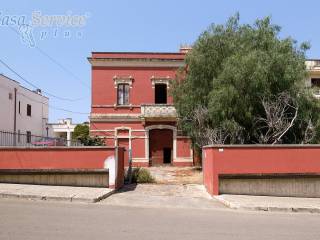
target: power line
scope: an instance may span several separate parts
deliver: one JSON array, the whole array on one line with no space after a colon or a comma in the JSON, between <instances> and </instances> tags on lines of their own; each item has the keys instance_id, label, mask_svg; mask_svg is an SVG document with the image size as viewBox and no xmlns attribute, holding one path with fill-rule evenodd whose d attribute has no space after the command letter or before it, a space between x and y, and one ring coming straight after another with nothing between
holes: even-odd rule
<instances>
[{"instance_id":1,"label":"power line","mask_svg":"<svg viewBox=\"0 0 320 240\"><path fill-rule=\"evenodd\" d=\"M22 80L31 86L36 89L40 89L41 88L37 86L23 77L1 59L0 58L0 62L7 68ZM72 102L77 101L84 99L84 98L73 99L61 97L54 94L50 93L46 91L43 91L45 94L54 98L65 101L68 101Z\"/></svg>"},{"instance_id":2,"label":"power line","mask_svg":"<svg viewBox=\"0 0 320 240\"><path fill-rule=\"evenodd\" d=\"M77 76L72 72L66 68L60 63L48 54L43 50L36 46L35 47L41 54L45 56L51 61L58 66L64 71L66 72L73 77L73 78L78 80L81 84L89 89L91 89L90 87ZM33 101L47 105L48 105L48 107L53 109L70 113L77 114L89 115L91 113L88 113L73 111L66 109L47 104L49 103L40 102L36 100L29 98L28 97L24 95L26 97L30 100ZM37 89L39 87L27 80L23 77L7 64L2 60L0 58L0 62L5 66L12 72L25 82L29 84L31 86ZM42 91L47 95L53 97L60 100L67 101L76 101L81 100L86 98L87 97L75 99L71 99L58 96L45 91ZM11 30L21 37L21 34L15 29L11 26L9 26Z\"/></svg>"},{"instance_id":3,"label":"power line","mask_svg":"<svg viewBox=\"0 0 320 240\"><path fill-rule=\"evenodd\" d=\"M37 89L38 87L31 82L30 82L22 77L22 76L15 71L8 65L2 60L0 58L0 62L7 68L12 72L16 74L19 78L23 79L23 81L24 81L34 88Z\"/></svg>"},{"instance_id":4,"label":"power line","mask_svg":"<svg viewBox=\"0 0 320 240\"><path fill-rule=\"evenodd\" d=\"M84 86L90 90L91 89L90 86L89 86L81 80L76 75L66 68L61 64L45 52L41 49L39 47L35 46L36 49L45 56L58 66L66 72L68 73L76 79Z\"/></svg>"},{"instance_id":5,"label":"power line","mask_svg":"<svg viewBox=\"0 0 320 240\"><path fill-rule=\"evenodd\" d=\"M62 108L51 105L48 104L50 103L40 101L33 99L22 93L18 92L18 95L22 95L23 96L31 101L45 105L47 105L49 108L62 111L70 113L77 114L89 115L91 113L78 112ZM32 85L34 84L30 82L30 83L27 81L30 85L36 88L38 87L34 85ZM8 90L10 90L9 88L1 87L0 88ZM3 63L5 63L1 60L0 58L0 62ZM42 94L41 97L43 97Z\"/></svg>"},{"instance_id":6,"label":"power line","mask_svg":"<svg viewBox=\"0 0 320 240\"><path fill-rule=\"evenodd\" d=\"M68 110L63 108L55 107L57 106L48 105L50 109L51 108L57 110L58 110L70 113L84 115L89 115L89 113L80 112Z\"/></svg>"},{"instance_id":7,"label":"power line","mask_svg":"<svg viewBox=\"0 0 320 240\"><path fill-rule=\"evenodd\" d=\"M43 55L45 56L51 61L58 66L64 71L70 75L84 86L90 90L91 89L89 85L83 81L76 75L65 67L59 62L56 60L43 50L37 46L35 45L34 47ZM15 33L21 37L21 33L11 26L9 26L11 30L15 32Z\"/></svg>"},{"instance_id":8,"label":"power line","mask_svg":"<svg viewBox=\"0 0 320 240\"><path fill-rule=\"evenodd\" d=\"M70 110L54 106L49 104L49 103L36 100L29 97L22 93L18 92L17 94L23 96L31 101L41 104L49 106L48 107L48 108L62 111L75 114L88 115L91 113L79 112ZM42 95L41 97L43 97Z\"/></svg>"}]
</instances>

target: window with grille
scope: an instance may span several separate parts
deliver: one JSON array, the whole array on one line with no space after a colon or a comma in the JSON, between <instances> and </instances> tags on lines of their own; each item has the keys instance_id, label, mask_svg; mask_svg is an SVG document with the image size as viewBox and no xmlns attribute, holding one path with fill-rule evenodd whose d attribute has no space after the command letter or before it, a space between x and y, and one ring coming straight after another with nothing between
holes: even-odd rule
<instances>
[{"instance_id":1,"label":"window with grille","mask_svg":"<svg viewBox=\"0 0 320 240\"><path fill-rule=\"evenodd\" d=\"M129 84L118 84L117 89L117 105L129 105Z\"/></svg>"}]
</instances>

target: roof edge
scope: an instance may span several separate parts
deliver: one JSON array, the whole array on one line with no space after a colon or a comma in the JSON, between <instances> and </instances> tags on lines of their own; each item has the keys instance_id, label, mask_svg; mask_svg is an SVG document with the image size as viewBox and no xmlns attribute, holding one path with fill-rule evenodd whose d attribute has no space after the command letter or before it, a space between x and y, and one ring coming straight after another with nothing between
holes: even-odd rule
<instances>
[{"instance_id":1,"label":"roof edge","mask_svg":"<svg viewBox=\"0 0 320 240\"><path fill-rule=\"evenodd\" d=\"M100 54L98 53L105 54L155 54L153 55L160 54L169 55L173 54L184 55L187 53L177 52L152 52L140 51L142 52L136 51L137 52L133 51L131 51L125 52L127 51L120 52L104 51L93 51L90 53L95 54Z\"/></svg>"}]
</instances>

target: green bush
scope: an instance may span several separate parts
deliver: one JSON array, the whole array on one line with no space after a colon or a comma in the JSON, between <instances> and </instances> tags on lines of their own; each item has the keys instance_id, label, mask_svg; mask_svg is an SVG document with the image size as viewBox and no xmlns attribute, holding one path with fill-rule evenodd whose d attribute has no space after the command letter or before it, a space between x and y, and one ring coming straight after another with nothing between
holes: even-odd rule
<instances>
[{"instance_id":1,"label":"green bush","mask_svg":"<svg viewBox=\"0 0 320 240\"><path fill-rule=\"evenodd\" d=\"M147 169L143 168L135 168L132 172L132 182L139 183L154 183L155 181L155 180L150 173L151 172Z\"/></svg>"},{"instance_id":2,"label":"green bush","mask_svg":"<svg viewBox=\"0 0 320 240\"><path fill-rule=\"evenodd\" d=\"M77 124L72 135L73 140L77 140L81 142L84 146L104 146L105 144L103 140L104 139L99 138L96 136L90 136L89 132L89 125L86 123L82 123L84 124Z\"/></svg>"}]
</instances>

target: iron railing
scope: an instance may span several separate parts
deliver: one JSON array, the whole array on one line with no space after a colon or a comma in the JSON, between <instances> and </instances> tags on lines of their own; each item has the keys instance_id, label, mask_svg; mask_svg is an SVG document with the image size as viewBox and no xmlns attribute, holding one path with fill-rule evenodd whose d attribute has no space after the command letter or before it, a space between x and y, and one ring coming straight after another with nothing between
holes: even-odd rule
<instances>
[{"instance_id":1,"label":"iron railing","mask_svg":"<svg viewBox=\"0 0 320 240\"><path fill-rule=\"evenodd\" d=\"M28 134L17 133L5 131L0 131L0 146L15 146L36 147L42 147L63 146L84 146L78 141L73 140L67 141L66 139L62 138L57 138L41 136L33 135L26 133Z\"/></svg>"}]
</instances>

